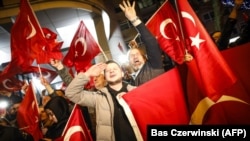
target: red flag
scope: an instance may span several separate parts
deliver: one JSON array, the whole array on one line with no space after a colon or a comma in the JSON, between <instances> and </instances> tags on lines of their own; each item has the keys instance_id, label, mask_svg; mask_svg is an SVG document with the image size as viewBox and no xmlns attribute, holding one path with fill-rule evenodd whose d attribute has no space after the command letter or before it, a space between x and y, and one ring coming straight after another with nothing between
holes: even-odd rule
<instances>
[{"instance_id":1,"label":"red flag","mask_svg":"<svg viewBox=\"0 0 250 141\"><path fill-rule=\"evenodd\" d=\"M26 53L27 56L31 56L34 59L38 56L43 47L46 45L46 40L45 40L43 32L37 19L28 1L29 0L21 0L20 7L20 12L12 28L11 33L12 39L13 39L11 43L12 43L13 49L17 49L17 48L23 53L21 54Z\"/></svg>"},{"instance_id":2,"label":"red flag","mask_svg":"<svg viewBox=\"0 0 250 141\"><path fill-rule=\"evenodd\" d=\"M5 80L1 81L0 86L0 90L3 90L11 92L17 91L21 90L21 89L24 84L25 83L21 81L14 76L12 76L12 77L4 79ZM1 70L0 73L1 75Z\"/></svg>"},{"instance_id":3,"label":"red flag","mask_svg":"<svg viewBox=\"0 0 250 141\"><path fill-rule=\"evenodd\" d=\"M179 64L183 64L184 52L184 45L182 41L181 40L181 33L179 29L179 23L178 21L176 12L169 1L165 1L162 5L147 22L146 25L153 35L155 35L157 39L162 50L172 58L170 59L172 59Z\"/></svg>"},{"instance_id":4,"label":"red flag","mask_svg":"<svg viewBox=\"0 0 250 141\"><path fill-rule=\"evenodd\" d=\"M83 21L81 21L75 34L72 41L68 52L66 55L63 60L63 64L64 64L69 67L75 67L76 72L85 71L87 67L88 68L90 63L95 56L99 53L100 53L100 47L99 45L92 36L90 32L88 30Z\"/></svg>"},{"instance_id":5,"label":"red flag","mask_svg":"<svg viewBox=\"0 0 250 141\"><path fill-rule=\"evenodd\" d=\"M21 0L20 6L20 10L15 22L11 30L11 60L9 64L6 67L0 77L1 79L3 76L3 79L7 77L12 76L18 73L21 73L28 68L33 62L35 57L40 55L39 54L42 48L46 43L43 33L37 20L35 14L34 14L28 1L26 0Z\"/></svg>"},{"instance_id":6,"label":"red flag","mask_svg":"<svg viewBox=\"0 0 250 141\"><path fill-rule=\"evenodd\" d=\"M87 126L86 124L80 108L76 103L71 113L71 115L68 120L67 125L65 127L61 137L55 140L58 141L66 141L64 140L71 141L93 141L90 131Z\"/></svg>"},{"instance_id":7,"label":"red flag","mask_svg":"<svg viewBox=\"0 0 250 141\"><path fill-rule=\"evenodd\" d=\"M236 82L236 78L227 63L222 56L214 42L211 38L195 13L188 2L188 0L177 0L177 5L182 17L181 18L183 30L186 39L188 43L187 45L190 52L194 57L194 60L196 64L191 66L197 66L198 71L194 72L195 77L202 81L200 83L201 84L200 88L205 95L214 101L218 100L222 94L220 93L231 86Z\"/></svg>"},{"instance_id":8,"label":"red flag","mask_svg":"<svg viewBox=\"0 0 250 141\"><path fill-rule=\"evenodd\" d=\"M38 106L35 94L34 93L32 84L31 82L22 101L18 109L17 114L17 119L18 127L28 133L32 135L34 139L34 141L39 141L39 139L43 138L43 137L39 124L39 117Z\"/></svg>"},{"instance_id":9,"label":"red flag","mask_svg":"<svg viewBox=\"0 0 250 141\"><path fill-rule=\"evenodd\" d=\"M40 68L42 76L50 83L58 76L58 73L56 71L44 68ZM28 73L33 73L33 76L39 78L40 80L40 75L39 68L37 67L31 66L33 67L31 67L29 72L25 72Z\"/></svg>"},{"instance_id":10,"label":"red flag","mask_svg":"<svg viewBox=\"0 0 250 141\"><path fill-rule=\"evenodd\" d=\"M193 75L189 74L188 76L187 89L190 112L192 113L191 118L191 122L194 124L234 124L238 125L243 124L250 124L249 117L250 119L250 96L249 98L250 90L250 79L249 81L250 75L249 73L250 69L250 62L245 60L248 60L250 49L249 47L250 43L233 48L225 50L221 52L226 61L228 62L232 70L236 75L238 79L234 85L220 93L223 95L216 101L213 101L207 97L205 97L202 93L197 87L196 83L193 78Z\"/></svg>"},{"instance_id":11,"label":"red flag","mask_svg":"<svg viewBox=\"0 0 250 141\"><path fill-rule=\"evenodd\" d=\"M63 44L63 41L59 42L58 40L57 42L57 34L50 30L51 29L46 28L42 28L46 41L46 46L42 46L44 47L40 49L39 55L36 56L36 60L38 64L47 63L52 59L61 60L63 57L63 55L61 51L61 48Z\"/></svg>"},{"instance_id":12,"label":"red flag","mask_svg":"<svg viewBox=\"0 0 250 141\"><path fill-rule=\"evenodd\" d=\"M123 96L124 100L126 101L130 108L133 114L138 125L144 140L146 140L147 136L147 125L153 124L154 125L171 124L169 125L176 124L183 124L187 125L189 122L189 115L187 109L182 86L180 79L179 71L175 67L167 72L153 79L133 90L124 95Z\"/></svg>"}]
</instances>

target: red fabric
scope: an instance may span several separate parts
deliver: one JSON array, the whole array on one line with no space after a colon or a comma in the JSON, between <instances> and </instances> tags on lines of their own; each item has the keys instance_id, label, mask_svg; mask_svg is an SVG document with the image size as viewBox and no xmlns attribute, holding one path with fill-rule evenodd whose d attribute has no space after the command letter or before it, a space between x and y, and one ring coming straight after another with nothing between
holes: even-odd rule
<instances>
[{"instance_id":1,"label":"red fabric","mask_svg":"<svg viewBox=\"0 0 250 141\"><path fill-rule=\"evenodd\" d=\"M250 47L250 43L249 43L225 50L221 52L223 56L228 63L231 68L235 74L236 74L238 79L246 89L249 94L250 92L250 80L249 82L250 74L250 61L248 61L249 59Z\"/></svg>"},{"instance_id":2,"label":"red fabric","mask_svg":"<svg viewBox=\"0 0 250 141\"><path fill-rule=\"evenodd\" d=\"M48 58L62 59L62 53L60 52L59 51L62 45L62 42L54 43L56 42L49 42L49 38L47 41L45 38L42 30L32 9L28 1L26 0L21 0L20 7L20 11L13 26L11 30L11 60L9 64L4 69L1 75L0 74L0 79L1 81L7 78L12 77L17 74L21 74L23 72L27 70L29 70L29 68L35 59L37 59L37 63L49 63ZM51 36L54 37L56 36Z\"/></svg>"},{"instance_id":3,"label":"red fabric","mask_svg":"<svg viewBox=\"0 0 250 141\"><path fill-rule=\"evenodd\" d=\"M99 45L95 40L91 34L88 30L83 21L81 21L76 32L74 36L67 54L66 55L63 60L63 64L71 68L71 67L75 67L75 69L77 72L77 73L81 71L85 71L88 66L94 57L99 53L100 53L100 49Z\"/></svg>"},{"instance_id":4,"label":"red fabric","mask_svg":"<svg viewBox=\"0 0 250 141\"><path fill-rule=\"evenodd\" d=\"M63 55L61 51L61 48L63 44L63 41L59 42L57 40L57 34L50 30L51 29L46 28L42 28L46 41L46 46L45 46L40 50L39 55L36 56L36 60L38 64L49 63L50 59L52 59L61 60L63 57Z\"/></svg>"},{"instance_id":5,"label":"red fabric","mask_svg":"<svg viewBox=\"0 0 250 141\"><path fill-rule=\"evenodd\" d=\"M28 133L32 135L34 139L34 141L38 141L43 137L39 124L39 119L38 106L35 95L34 96L33 87L31 83L30 83L25 95L18 109L17 114L17 119L18 127Z\"/></svg>"},{"instance_id":6,"label":"red fabric","mask_svg":"<svg viewBox=\"0 0 250 141\"><path fill-rule=\"evenodd\" d=\"M195 13L188 2L188 0L177 0L178 8L183 17L181 18L183 30L187 42L187 46L189 51L194 57L198 71L193 75L196 75L196 79L200 77L201 82L201 86L200 88L204 94L214 101L218 100L222 94L220 93L231 86L236 82L236 78L232 71L225 60L222 56L215 44Z\"/></svg>"},{"instance_id":7,"label":"red fabric","mask_svg":"<svg viewBox=\"0 0 250 141\"><path fill-rule=\"evenodd\" d=\"M46 40L45 40L43 32L37 19L36 16L33 11L32 8L29 3L28 0L21 0L20 7L20 12L14 25L11 31L11 36L13 36L15 41L13 42L12 42L14 47L15 46L20 49L21 52L23 53L27 53L27 55L32 57L34 59L38 56L44 45L45 47L46 43Z\"/></svg>"},{"instance_id":8,"label":"red fabric","mask_svg":"<svg viewBox=\"0 0 250 141\"><path fill-rule=\"evenodd\" d=\"M189 105L190 110L192 114L192 123L195 124L233 124L237 125L242 124L250 124L250 104L249 106L250 100L249 94L250 92L250 79L249 81L250 76L249 71L250 73L250 62L248 61L250 49L249 47L250 43L239 46L222 51L221 53L229 65L232 70L236 75L238 79L234 85L225 90L221 92L221 97L219 100L212 102L209 108L204 108L209 105L208 103L208 99L204 101L205 97L202 93L197 87L197 82L192 74L193 73L188 73L187 82L187 90ZM200 106L202 112L195 111L199 105L204 104L202 108ZM193 115L199 115L200 119L196 117ZM194 65L192 61L189 65Z\"/></svg>"},{"instance_id":9,"label":"red fabric","mask_svg":"<svg viewBox=\"0 0 250 141\"><path fill-rule=\"evenodd\" d=\"M90 131L87 126L86 124L80 108L79 105L75 105L72 111L71 115L63 132L61 137L55 140L56 141L89 141L93 141Z\"/></svg>"},{"instance_id":10,"label":"red fabric","mask_svg":"<svg viewBox=\"0 0 250 141\"><path fill-rule=\"evenodd\" d=\"M0 84L0 90L3 90L11 92L17 91L21 90L21 89L24 84L25 83L21 81L14 76L13 77L7 78L2 80ZM3 71L0 71L0 75L2 72Z\"/></svg>"},{"instance_id":11,"label":"red fabric","mask_svg":"<svg viewBox=\"0 0 250 141\"><path fill-rule=\"evenodd\" d=\"M42 68L40 67L41 72L43 77L50 83L58 76L58 73L56 71L44 68ZM39 68L37 67L31 66L29 71L25 72L28 73L33 73L33 76L39 79L40 79L40 75Z\"/></svg>"},{"instance_id":12,"label":"red fabric","mask_svg":"<svg viewBox=\"0 0 250 141\"><path fill-rule=\"evenodd\" d=\"M177 124L182 124L187 125L189 122L189 115L187 109L182 86L180 79L179 71L175 67L167 72L153 79L133 90L122 96L130 107L144 139L145 141L147 137L147 125L154 124L154 125L161 124L170 124L168 125Z\"/></svg>"},{"instance_id":13,"label":"red fabric","mask_svg":"<svg viewBox=\"0 0 250 141\"><path fill-rule=\"evenodd\" d=\"M146 25L153 35L155 35L158 41L161 48L164 52L170 56L170 58L179 64L183 64L184 52L185 52L184 48L184 44L183 44L179 27L179 23L178 21L176 12L169 1L166 1L155 13L148 21Z\"/></svg>"}]
</instances>

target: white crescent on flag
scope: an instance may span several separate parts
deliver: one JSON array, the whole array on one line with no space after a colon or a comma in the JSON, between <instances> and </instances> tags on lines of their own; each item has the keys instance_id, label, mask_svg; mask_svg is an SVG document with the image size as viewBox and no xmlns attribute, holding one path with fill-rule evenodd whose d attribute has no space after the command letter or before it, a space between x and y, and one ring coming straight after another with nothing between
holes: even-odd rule
<instances>
[{"instance_id":1,"label":"white crescent on flag","mask_svg":"<svg viewBox=\"0 0 250 141\"><path fill-rule=\"evenodd\" d=\"M32 101L32 108L34 112L36 107L36 102L34 101ZM35 122L38 123L38 121L39 121L37 116L35 116L36 120Z\"/></svg>"},{"instance_id":2,"label":"white crescent on flag","mask_svg":"<svg viewBox=\"0 0 250 141\"><path fill-rule=\"evenodd\" d=\"M194 46L198 49L200 49L200 43L204 42L206 40L201 39L200 36L199 32L193 37L190 36L190 38L192 42L191 46ZM186 18L190 20L194 25L196 28L196 24L194 18L187 12L182 11L181 13L183 18Z\"/></svg>"},{"instance_id":3,"label":"white crescent on flag","mask_svg":"<svg viewBox=\"0 0 250 141\"><path fill-rule=\"evenodd\" d=\"M11 80L9 79L5 79L2 83L4 87L4 88L9 89L9 90L13 88L14 87L9 87L7 86L7 82L11 82Z\"/></svg>"},{"instance_id":4,"label":"white crescent on flag","mask_svg":"<svg viewBox=\"0 0 250 141\"><path fill-rule=\"evenodd\" d=\"M169 18L165 20L160 24L160 32L164 38L168 39L172 39L166 35L164 31L165 27L169 24L170 24L170 23L174 25L175 29L177 29L176 24L172 21L173 20ZM176 40L180 40L178 36L177 35Z\"/></svg>"},{"instance_id":5,"label":"white crescent on flag","mask_svg":"<svg viewBox=\"0 0 250 141\"><path fill-rule=\"evenodd\" d=\"M42 72L46 74L42 76L45 78L50 78L51 74L50 72L46 71Z\"/></svg>"},{"instance_id":6,"label":"white crescent on flag","mask_svg":"<svg viewBox=\"0 0 250 141\"><path fill-rule=\"evenodd\" d=\"M32 30L30 34L26 37L26 39L30 39L31 38L36 34L36 30L33 25L31 21L30 20L29 15L28 17L28 21L31 26Z\"/></svg>"},{"instance_id":7,"label":"white crescent on flag","mask_svg":"<svg viewBox=\"0 0 250 141\"><path fill-rule=\"evenodd\" d=\"M78 132L82 132L83 136L84 134L84 139L86 139L86 136L81 126L77 125L78 126L73 126L68 129L65 135L64 140L65 141L70 141L70 137L75 133Z\"/></svg>"},{"instance_id":8,"label":"white crescent on flag","mask_svg":"<svg viewBox=\"0 0 250 141\"><path fill-rule=\"evenodd\" d=\"M75 48L78 42L82 42L81 43L83 47L83 51L81 56L84 56L87 50L87 45L85 39L82 37L78 38L75 42Z\"/></svg>"},{"instance_id":9,"label":"white crescent on flag","mask_svg":"<svg viewBox=\"0 0 250 141\"><path fill-rule=\"evenodd\" d=\"M199 102L191 116L191 122L194 124L202 124L203 120L204 117L208 110L214 105L218 103L224 102L227 101L232 101L239 102L244 104L248 104L248 105L250 104L238 98L231 96L224 95L219 99L217 100L219 101L214 102L214 101L207 97L204 98Z\"/></svg>"},{"instance_id":10,"label":"white crescent on flag","mask_svg":"<svg viewBox=\"0 0 250 141\"><path fill-rule=\"evenodd\" d=\"M191 20L194 25L195 27L196 25L194 18L187 12L182 11L181 14L183 18L186 18L190 20L190 22Z\"/></svg>"}]
</instances>

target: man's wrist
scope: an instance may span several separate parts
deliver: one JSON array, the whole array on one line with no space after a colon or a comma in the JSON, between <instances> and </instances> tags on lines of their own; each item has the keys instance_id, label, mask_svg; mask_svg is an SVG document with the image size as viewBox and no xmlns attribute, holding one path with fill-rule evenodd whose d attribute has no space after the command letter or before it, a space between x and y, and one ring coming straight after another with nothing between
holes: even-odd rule
<instances>
[{"instance_id":1,"label":"man's wrist","mask_svg":"<svg viewBox=\"0 0 250 141\"><path fill-rule=\"evenodd\" d=\"M132 24L136 22L138 20L140 20L138 16L135 17L137 18L134 18L131 20L130 21Z\"/></svg>"},{"instance_id":2,"label":"man's wrist","mask_svg":"<svg viewBox=\"0 0 250 141\"><path fill-rule=\"evenodd\" d=\"M56 66L57 70L61 70L65 67L61 64L60 63L57 67Z\"/></svg>"}]
</instances>

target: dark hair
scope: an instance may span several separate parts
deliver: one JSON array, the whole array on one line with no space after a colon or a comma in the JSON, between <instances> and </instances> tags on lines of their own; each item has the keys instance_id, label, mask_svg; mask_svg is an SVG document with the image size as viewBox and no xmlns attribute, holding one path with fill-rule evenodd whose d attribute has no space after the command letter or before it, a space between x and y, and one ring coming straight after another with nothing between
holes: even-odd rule
<instances>
[{"instance_id":1,"label":"dark hair","mask_svg":"<svg viewBox=\"0 0 250 141\"><path fill-rule=\"evenodd\" d=\"M107 64L114 63L118 65L120 68L120 64L113 60L109 60L105 62Z\"/></svg>"},{"instance_id":2,"label":"dark hair","mask_svg":"<svg viewBox=\"0 0 250 141\"><path fill-rule=\"evenodd\" d=\"M44 109L50 109L54 114L59 121L63 119L68 118L70 114L69 108L69 104L66 99L61 96L54 96L56 97L52 97L50 101L49 99L49 102L45 105Z\"/></svg>"}]
</instances>

